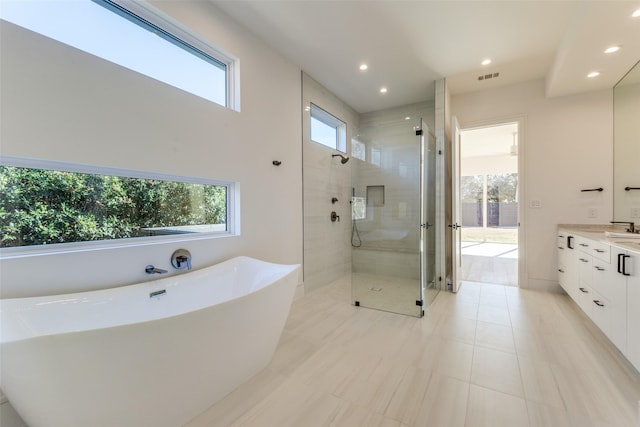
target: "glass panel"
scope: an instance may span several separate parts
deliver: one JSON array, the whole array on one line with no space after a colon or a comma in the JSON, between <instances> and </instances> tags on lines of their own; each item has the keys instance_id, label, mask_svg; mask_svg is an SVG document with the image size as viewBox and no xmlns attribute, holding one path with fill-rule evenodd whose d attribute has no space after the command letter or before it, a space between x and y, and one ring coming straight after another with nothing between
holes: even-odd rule
<instances>
[{"instance_id":1,"label":"glass panel","mask_svg":"<svg viewBox=\"0 0 640 427\"><path fill-rule=\"evenodd\" d=\"M474 175L472 176L460 176L460 183L461 213L462 227L461 232L462 240L466 242L483 241L484 239L483 225L484 217L483 201L484 201L483 193L484 189L484 175Z\"/></svg>"},{"instance_id":2,"label":"glass panel","mask_svg":"<svg viewBox=\"0 0 640 427\"><path fill-rule=\"evenodd\" d=\"M435 233L436 213L436 155L437 153L435 137L423 123L424 148L423 191L424 203L423 214L424 218L422 222L425 226L423 229L423 251L422 255L423 265L423 284L424 288L423 297L423 310L434 300L440 288L436 280L435 270L436 264L436 237Z\"/></svg>"},{"instance_id":3,"label":"glass panel","mask_svg":"<svg viewBox=\"0 0 640 427\"><path fill-rule=\"evenodd\" d=\"M312 116L311 117L311 137L312 141L316 142L331 148L336 149L337 143L337 128L328 125Z\"/></svg>"},{"instance_id":4,"label":"glass panel","mask_svg":"<svg viewBox=\"0 0 640 427\"><path fill-rule=\"evenodd\" d=\"M311 103L310 110L311 115L310 126L310 136L312 141L346 153L346 124L328 112Z\"/></svg>"},{"instance_id":5,"label":"glass panel","mask_svg":"<svg viewBox=\"0 0 640 427\"><path fill-rule=\"evenodd\" d=\"M367 162L352 154L353 211L352 225L352 295L354 304L366 307L421 317L422 307L415 303L422 301L421 271L423 267L421 259L423 200L421 196L424 175L422 171L422 137L416 135L416 129L422 125L420 121L409 122L402 117L396 120L383 120L374 117L370 120L363 120L358 139L365 147L365 152L370 154Z\"/></svg>"},{"instance_id":6,"label":"glass panel","mask_svg":"<svg viewBox=\"0 0 640 427\"><path fill-rule=\"evenodd\" d=\"M164 235L227 231L228 187L224 185L212 185L156 179L149 179L8 166L0 166L0 223L1 247L12 247Z\"/></svg>"},{"instance_id":7,"label":"glass panel","mask_svg":"<svg viewBox=\"0 0 640 427\"><path fill-rule=\"evenodd\" d=\"M491 227L495 228L491 241L497 243L502 243L517 244L517 239L518 206L517 199L518 173L502 173L487 176L487 227Z\"/></svg>"},{"instance_id":8,"label":"glass panel","mask_svg":"<svg viewBox=\"0 0 640 427\"><path fill-rule=\"evenodd\" d=\"M152 18L147 16L148 20L139 18L125 9L107 1L3 1L0 15L3 19L58 41L216 103L223 106L227 105L227 85L226 64L212 56L171 34L172 26L167 22L160 23L163 28L150 22Z\"/></svg>"}]
</instances>

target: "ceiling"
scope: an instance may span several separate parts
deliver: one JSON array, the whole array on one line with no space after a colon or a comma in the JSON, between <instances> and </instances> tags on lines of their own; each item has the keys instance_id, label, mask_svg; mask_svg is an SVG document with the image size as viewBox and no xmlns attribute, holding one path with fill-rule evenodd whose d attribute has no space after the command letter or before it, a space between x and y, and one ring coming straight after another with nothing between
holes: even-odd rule
<instances>
[{"instance_id":1,"label":"ceiling","mask_svg":"<svg viewBox=\"0 0 640 427\"><path fill-rule=\"evenodd\" d=\"M509 124L478 128L461 131L460 154L461 158L512 156L512 146L517 146L518 123L510 123ZM517 148L514 147L514 151L513 155L517 155Z\"/></svg>"},{"instance_id":2,"label":"ceiling","mask_svg":"<svg viewBox=\"0 0 640 427\"><path fill-rule=\"evenodd\" d=\"M434 98L434 81L445 77L452 95L546 78L547 96L552 97L610 88L640 59L640 18L631 18L633 11L640 8L640 0L576 1L542 0L405 1L401 0L363 1L329 1L209 0L286 57L360 113L415 103ZM619 52L605 56L604 49L614 44L623 46ZM585 76L595 69L602 74L590 80ZM491 58L494 62L487 66L479 65L484 58ZM368 63L369 70L359 71L359 64ZM478 76L491 74L491 79L478 80ZM385 95L378 92L382 86L389 88Z\"/></svg>"}]
</instances>

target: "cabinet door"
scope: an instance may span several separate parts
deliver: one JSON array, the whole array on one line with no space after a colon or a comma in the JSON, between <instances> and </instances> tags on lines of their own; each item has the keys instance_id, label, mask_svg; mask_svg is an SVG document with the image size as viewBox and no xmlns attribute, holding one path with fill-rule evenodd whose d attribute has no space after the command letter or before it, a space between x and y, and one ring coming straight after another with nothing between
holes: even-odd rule
<instances>
[{"instance_id":1,"label":"cabinet door","mask_svg":"<svg viewBox=\"0 0 640 427\"><path fill-rule=\"evenodd\" d=\"M587 313L595 324L600 328L609 339L613 341L612 336L614 334L612 322L613 309L614 309L610 301L594 290L590 294L591 303L590 308L590 312Z\"/></svg>"},{"instance_id":2,"label":"cabinet door","mask_svg":"<svg viewBox=\"0 0 640 427\"><path fill-rule=\"evenodd\" d=\"M559 233L557 240L558 269L558 282L564 290L568 293L568 272L567 272L569 252L570 251L566 246L566 235L563 233Z\"/></svg>"},{"instance_id":3,"label":"cabinet door","mask_svg":"<svg viewBox=\"0 0 640 427\"><path fill-rule=\"evenodd\" d=\"M640 254L632 253L626 253L627 257L624 262L625 272L628 274L627 281L627 357L636 368L640 371Z\"/></svg>"}]
</instances>

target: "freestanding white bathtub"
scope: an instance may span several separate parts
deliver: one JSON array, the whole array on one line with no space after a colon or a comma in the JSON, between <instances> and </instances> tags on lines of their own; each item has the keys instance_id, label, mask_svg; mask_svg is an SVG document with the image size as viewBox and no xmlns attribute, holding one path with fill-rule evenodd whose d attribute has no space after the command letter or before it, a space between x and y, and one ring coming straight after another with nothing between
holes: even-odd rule
<instances>
[{"instance_id":1,"label":"freestanding white bathtub","mask_svg":"<svg viewBox=\"0 0 640 427\"><path fill-rule=\"evenodd\" d=\"M53 296L0 300L1 387L14 407L30 427L126 427L177 427L184 424L263 369L270 362L282 332L299 278L300 266L273 264L246 257L239 257L207 268L140 284L104 290Z\"/></svg>"}]
</instances>

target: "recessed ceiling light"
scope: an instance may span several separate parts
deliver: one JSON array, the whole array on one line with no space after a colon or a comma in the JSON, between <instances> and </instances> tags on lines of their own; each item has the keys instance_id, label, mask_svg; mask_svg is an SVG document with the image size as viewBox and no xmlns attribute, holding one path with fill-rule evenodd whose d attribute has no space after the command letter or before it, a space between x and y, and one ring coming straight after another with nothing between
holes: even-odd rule
<instances>
[{"instance_id":1,"label":"recessed ceiling light","mask_svg":"<svg viewBox=\"0 0 640 427\"><path fill-rule=\"evenodd\" d=\"M405 119L406 120L410 120L411 117L410 116L406 116Z\"/></svg>"},{"instance_id":2,"label":"recessed ceiling light","mask_svg":"<svg viewBox=\"0 0 640 427\"><path fill-rule=\"evenodd\" d=\"M364 71L368 69L368 65L364 63L360 65L359 68L362 71Z\"/></svg>"},{"instance_id":3,"label":"recessed ceiling light","mask_svg":"<svg viewBox=\"0 0 640 427\"><path fill-rule=\"evenodd\" d=\"M632 13L632 17L640 17L640 9L638 9Z\"/></svg>"},{"instance_id":4,"label":"recessed ceiling light","mask_svg":"<svg viewBox=\"0 0 640 427\"><path fill-rule=\"evenodd\" d=\"M589 78L594 78L600 75L600 73L596 71L590 73L586 76Z\"/></svg>"},{"instance_id":5,"label":"recessed ceiling light","mask_svg":"<svg viewBox=\"0 0 640 427\"><path fill-rule=\"evenodd\" d=\"M481 65L485 66L491 64L492 62L492 60L488 58L486 59L484 59L481 63Z\"/></svg>"},{"instance_id":6,"label":"recessed ceiling light","mask_svg":"<svg viewBox=\"0 0 640 427\"><path fill-rule=\"evenodd\" d=\"M605 49L604 53L609 54L609 53L613 53L619 51L621 48L621 46L619 46L615 45L617 46L612 46L606 49Z\"/></svg>"},{"instance_id":7,"label":"recessed ceiling light","mask_svg":"<svg viewBox=\"0 0 640 427\"><path fill-rule=\"evenodd\" d=\"M387 91L388 91L386 87L382 87L381 89L380 87L380 93L387 93Z\"/></svg>"}]
</instances>

